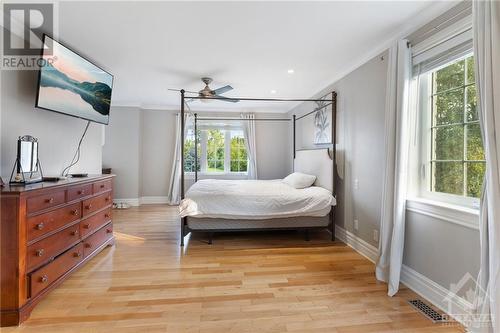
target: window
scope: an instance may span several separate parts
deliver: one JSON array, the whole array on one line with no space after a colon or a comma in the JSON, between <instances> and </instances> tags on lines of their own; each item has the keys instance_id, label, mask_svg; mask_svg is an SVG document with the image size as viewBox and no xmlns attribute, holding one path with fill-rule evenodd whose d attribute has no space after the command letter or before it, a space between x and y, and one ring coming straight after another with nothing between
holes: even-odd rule
<instances>
[{"instance_id":1,"label":"window","mask_svg":"<svg viewBox=\"0 0 500 333\"><path fill-rule=\"evenodd\" d=\"M209 128L198 130L198 171L204 173L219 174L228 173L247 173L248 160L243 131L238 128L225 129L222 125L221 127ZM185 160L184 169L187 172L194 172L194 159L195 139L193 130L189 128L184 145L184 156Z\"/></svg>"},{"instance_id":2,"label":"window","mask_svg":"<svg viewBox=\"0 0 500 333\"><path fill-rule=\"evenodd\" d=\"M454 203L472 202L468 199L480 198L485 167L484 153L477 111L476 89L474 79L474 59L471 55L454 61L423 75L421 88L427 94L424 112L424 141L428 144L423 148L425 176L423 186L427 192L434 193Z\"/></svg>"},{"instance_id":3,"label":"window","mask_svg":"<svg viewBox=\"0 0 500 333\"><path fill-rule=\"evenodd\" d=\"M231 158L230 167L230 172L247 172L247 166L248 162L247 153L246 149L244 136L242 131L231 131L230 154Z\"/></svg>"},{"instance_id":4,"label":"window","mask_svg":"<svg viewBox=\"0 0 500 333\"><path fill-rule=\"evenodd\" d=\"M224 162L225 152L225 136L226 132L221 130L213 129L206 131L206 145L207 147L206 152L207 152L206 159L207 163L206 172L225 172Z\"/></svg>"}]
</instances>

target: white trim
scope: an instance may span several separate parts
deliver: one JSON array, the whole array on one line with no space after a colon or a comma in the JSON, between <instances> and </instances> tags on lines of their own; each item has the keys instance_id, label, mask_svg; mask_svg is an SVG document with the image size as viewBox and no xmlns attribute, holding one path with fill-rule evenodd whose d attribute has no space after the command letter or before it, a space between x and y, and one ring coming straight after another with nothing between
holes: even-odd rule
<instances>
[{"instance_id":1,"label":"white trim","mask_svg":"<svg viewBox=\"0 0 500 333\"><path fill-rule=\"evenodd\" d=\"M151 204L167 204L168 202L167 197L165 196L143 196L145 197L135 198L117 198L113 200L113 203L117 204L122 203L129 204L127 205L133 206L137 206Z\"/></svg>"},{"instance_id":2,"label":"white trim","mask_svg":"<svg viewBox=\"0 0 500 333\"><path fill-rule=\"evenodd\" d=\"M430 200L418 198L414 198L406 200L406 210L412 212L428 216L476 230L479 230L479 210L451 204Z\"/></svg>"},{"instance_id":3,"label":"white trim","mask_svg":"<svg viewBox=\"0 0 500 333\"><path fill-rule=\"evenodd\" d=\"M118 204L122 203L127 204L131 206L139 206L140 204L139 198L115 198L113 201L114 204Z\"/></svg>"},{"instance_id":4,"label":"white trim","mask_svg":"<svg viewBox=\"0 0 500 333\"><path fill-rule=\"evenodd\" d=\"M446 300L449 299L454 310L459 310L460 313L448 314L465 326L465 324L459 320L471 315L471 312L467 310L472 308L472 305L464 299L456 295L454 297L450 297L450 291L430 279L407 266L403 264L401 274L401 282L413 291L434 305L442 311L447 313L450 305Z\"/></svg>"},{"instance_id":5,"label":"white trim","mask_svg":"<svg viewBox=\"0 0 500 333\"><path fill-rule=\"evenodd\" d=\"M357 252L365 257L373 263L375 263L378 257L378 248L370 244L359 237L339 226L335 224L335 236L340 240L352 248Z\"/></svg>"},{"instance_id":6,"label":"white trim","mask_svg":"<svg viewBox=\"0 0 500 333\"><path fill-rule=\"evenodd\" d=\"M167 204L168 202L167 196L144 196L139 199L140 205L147 204Z\"/></svg>"}]
</instances>

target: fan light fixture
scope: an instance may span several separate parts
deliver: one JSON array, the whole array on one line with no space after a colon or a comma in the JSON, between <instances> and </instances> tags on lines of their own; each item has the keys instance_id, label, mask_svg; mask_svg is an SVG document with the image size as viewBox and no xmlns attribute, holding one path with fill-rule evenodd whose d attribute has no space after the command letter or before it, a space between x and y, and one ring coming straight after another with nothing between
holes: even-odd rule
<instances>
[{"instance_id":1,"label":"fan light fixture","mask_svg":"<svg viewBox=\"0 0 500 333\"><path fill-rule=\"evenodd\" d=\"M294 69L288 69L287 73L288 71L288 74L293 74L294 73Z\"/></svg>"}]
</instances>

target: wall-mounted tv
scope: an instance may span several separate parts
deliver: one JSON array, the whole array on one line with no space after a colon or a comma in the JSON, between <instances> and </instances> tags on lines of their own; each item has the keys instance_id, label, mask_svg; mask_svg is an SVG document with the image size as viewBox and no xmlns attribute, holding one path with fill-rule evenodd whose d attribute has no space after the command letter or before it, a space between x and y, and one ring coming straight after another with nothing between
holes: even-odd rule
<instances>
[{"instance_id":1,"label":"wall-mounted tv","mask_svg":"<svg viewBox=\"0 0 500 333\"><path fill-rule=\"evenodd\" d=\"M36 107L108 125L113 82L112 75L47 35L44 35L42 55L44 61L39 73Z\"/></svg>"}]
</instances>

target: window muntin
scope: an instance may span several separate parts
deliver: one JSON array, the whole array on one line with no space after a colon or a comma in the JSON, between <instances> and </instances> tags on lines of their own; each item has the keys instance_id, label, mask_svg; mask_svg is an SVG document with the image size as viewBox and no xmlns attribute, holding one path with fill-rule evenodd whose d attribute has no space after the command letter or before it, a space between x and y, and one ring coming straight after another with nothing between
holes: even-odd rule
<instances>
[{"instance_id":1,"label":"window muntin","mask_svg":"<svg viewBox=\"0 0 500 333\"><path fill-rule=\"evenodd\" d=\"M430 192L438 192L466 197L478 198L481 192L485 166L484 155L477 113L477 107L474 77L474 63L473 56L469 56L464 59L458 60L428 74L432 86L430 97L431 124L430 129L431 141L429 166L431 175L430 184Z\"/></svg>"}]
</instances>

